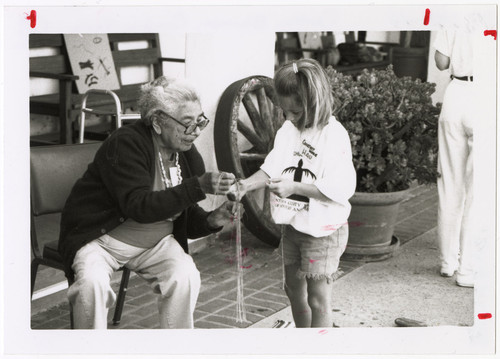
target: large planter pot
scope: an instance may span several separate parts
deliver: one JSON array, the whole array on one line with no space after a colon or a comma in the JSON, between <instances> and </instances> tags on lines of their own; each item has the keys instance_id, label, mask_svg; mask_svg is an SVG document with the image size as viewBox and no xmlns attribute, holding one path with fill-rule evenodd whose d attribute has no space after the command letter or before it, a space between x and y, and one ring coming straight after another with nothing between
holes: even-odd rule
<instances>
[{"instance_id":1,"label":"large planter pot","mask_svg":"<svg viewBox=\"0 0 500 359\"><path fill-rule=\"evenodd\" d=\"M386 259L392 256L394 252L399 246L399 241L394 235L394 230L401 202L409 197L409 190L387 193L366 193L356 192L350 200L352 206L351 213L349 217L349 239L346 249L342 258L346 260L359 261L378 261Z\"/></svg>"}]
</instances>

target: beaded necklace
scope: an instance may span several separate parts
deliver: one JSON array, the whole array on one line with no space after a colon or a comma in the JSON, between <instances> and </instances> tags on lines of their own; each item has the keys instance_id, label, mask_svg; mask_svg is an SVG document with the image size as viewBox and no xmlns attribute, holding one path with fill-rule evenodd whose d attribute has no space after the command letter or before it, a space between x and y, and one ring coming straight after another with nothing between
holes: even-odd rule
<instances>
[{"instance_id":1,"label":"beaded necklace","mask_svg":"<svg viewBox=\"0 0 500 359\"><path fill-rule=\"evenodd\" d=\"M159 161L160 162L161 174L162 180L165 186L165 188L173 187L172 181L167 176L163 162L163 157L162 159L161 151L158 151ZM179 184L182 182L182 178L181 169L179 163L179 157L178 153L175 153L175 165L177 174L177 178L178 180L177 184Z\"/></svg>"}]
</instances>

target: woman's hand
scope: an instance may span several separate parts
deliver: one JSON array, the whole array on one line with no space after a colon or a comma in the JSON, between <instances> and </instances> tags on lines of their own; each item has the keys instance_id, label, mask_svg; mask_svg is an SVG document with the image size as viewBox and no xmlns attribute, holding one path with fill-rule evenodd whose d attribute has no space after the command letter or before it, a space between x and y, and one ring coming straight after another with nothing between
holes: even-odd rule
<instances>
[{"instance_id":1,"label":"woman's hand","mask_svg":"<svg viewBox=\"0 0 500 359\"><path fill-rule=\"evenodd\" d=\"M227 193L232 185L235 183L235 178L234 174L225 172L205 172L202 176L198 177L202 190L207 194L218 194L222 195Z\"/></svg>"},{"instance_id":2,"label":"woman's hand","mask_svg":"<svg viewBox=\"0 0 500 359\"><path fill-rule=\"evenodd\" d=\"M248 192L260 189L265 187L268 183L269 177L263 170L259 169L259 170L249 177L244 179L239 179L237 184L234 184L230 189L228 193L228 198L231 200L240 201L243 196Z\"/></svg>"},{"instance_id":3,"label":"woman's hand","mask_svg":"<svg viewBox=\"0 0 500 359\"><path fill-rule=\"evenodd\" d=\"M276 178L272 179L271 179L269 184L268 185L269 190L278 196L282 198L286 198L295 193L296 187L297 182L292 181L287 179Z\"/></svg>"},{"instance_id":4,"label":"woman's hand","mask_svg":"<svg viewBox=\"0 0 500 359\"><path fill-rule=\"evenodd\" d=\"M244 213L244 209L242 204L238 202L230 201L225 201L222 205L213 211L207 218L208 223L210 228L217 228L225 225L231 222L234 218L237 213L239 206L240 216L241 218Z\"/></svg>"}]
</instances>

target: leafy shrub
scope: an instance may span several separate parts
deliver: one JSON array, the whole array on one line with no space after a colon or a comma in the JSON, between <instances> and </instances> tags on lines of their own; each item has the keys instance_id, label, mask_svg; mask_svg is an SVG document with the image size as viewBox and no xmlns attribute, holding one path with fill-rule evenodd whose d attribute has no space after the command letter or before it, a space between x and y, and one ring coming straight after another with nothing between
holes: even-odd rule
<instances>
[{"instance_id":1,"label":"leafy shrub","mask_svg":"<svg viewBox=\"0 0 500 359\"><path fill-rule=\"evenodd\" d=\"M396 77L390 64L386 70L364 70L356 79L335 71L331 66L326 69L330 79L332 92L336 102L334 113L349 133L353 152L353 160L357 173L357 192L390 192L406 189L415 181L420 184L435 183L437 175L437 127L441 104L433 105L431 97L435 90L435 84L412 79L408 77Z\"/></svg>"}]
</instances>

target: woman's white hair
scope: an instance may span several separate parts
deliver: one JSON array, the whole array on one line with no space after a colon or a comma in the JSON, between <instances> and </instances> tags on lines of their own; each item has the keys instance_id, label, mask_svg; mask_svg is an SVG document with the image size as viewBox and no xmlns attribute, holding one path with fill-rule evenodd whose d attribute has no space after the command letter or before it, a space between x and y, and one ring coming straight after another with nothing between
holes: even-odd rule
<instances>
[{"instance_id":1,"label":"woman's white hair","mask_svg":"<svg viewBox=\"0 0 500 359\"><path fill-rule=\"evenodd\" d=\"M140 96L138 102L138 107L142 118L147 125L151 127L151 116L159 110L161 110L167 113L174 113L179 106L186 102L200 102L199 96L192 85L185 81L165 76L162 76L149 83L142 85L140 91Z\"/></svg>"}]
</instances>

